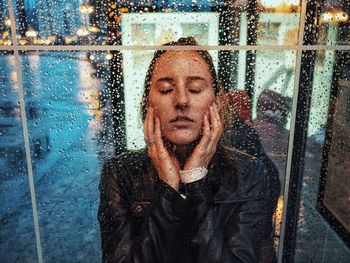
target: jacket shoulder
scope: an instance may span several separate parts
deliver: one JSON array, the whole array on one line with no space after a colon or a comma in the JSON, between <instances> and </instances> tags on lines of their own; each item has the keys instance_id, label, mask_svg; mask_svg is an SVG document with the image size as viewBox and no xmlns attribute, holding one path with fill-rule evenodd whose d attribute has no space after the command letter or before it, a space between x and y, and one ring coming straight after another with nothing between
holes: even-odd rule
<instances>
[{"instance_id":1,"label":"jacket shoulder","mask_svg":"<svg viewBox=\"0 0 350 263\"><path fill-rule=\"evenodd\" d=\"M106 180L122 180L122 181L126 180L128 181L132 179L136 176L138 177L145 169L145 165L149 162L149 158L146 150L142 150L134 151L127 151L116 156L108 159L104 162L102 170L102 177L106 178Z\"/></svg>"},{"instance_id":2,"label":"jacket shoulder","mask_svg":"<svg viewBox=\"0 0 350 263\"><path fill-rule=\"evenodd\" d=\"M227 160L235 163L235 165L244 166L248 165L248 166L253 164L253 165L260 161L259 160L257 157L256 157L237 148L228 146L221 146L222 157Z\"/></svg>"},{"instance_id":3,"label":"jacket shoulder","mask_svg":"<svg viewBox=\"0 0 350 263\"><path fill-rule=\"evenodd\" d=\"M148 158L148 154L147 156L146 150L142 149L143 150L131 151L126 151L116 156L112 157L108 159L104 162L104 166L108 165L117 168L128 167L132 168L132 167L136 168L144 164L144 163Z\"/></svg>"},{"instance_id":4,"label":"jacket shoulder","mask_svg":"<svg viewBox=\"0 0 350 263\"><path fill-rule=\"evenodd\" d=\"M239 186L243 192L247 191L256 185L262 183L262 187L265 183L263 183L266 179L266 170L264 165L262 161L258 158L254 156L244 152L238 149L230 147L223 147L222 149L223 153L222 157L229 166L232 167L232 171L231 176L235 177L237 181Z\"/></svg>"}]
</instances>

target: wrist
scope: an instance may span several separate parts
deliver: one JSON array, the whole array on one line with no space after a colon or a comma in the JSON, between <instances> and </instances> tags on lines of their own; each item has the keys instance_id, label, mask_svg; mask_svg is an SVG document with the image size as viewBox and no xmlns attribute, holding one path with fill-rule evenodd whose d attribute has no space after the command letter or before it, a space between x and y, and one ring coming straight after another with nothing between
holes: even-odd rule
<instances>
[{"instance_id":1,"label":"wrist","mask_svg":"<svg viewBox=\"0 0 350 263\"><path fill-rule=\"evenodd\" d=\"M208 171L205 167L195 167L197 168L186 169L188 170L183 170L179 171L180 178L181 182L186 184L194 182L202 179L207 175Z\"/></svg>"},{"instance_id":2,"label":"wrist","mask_svg":"<svg viewBox=\"0 0 350 263\"><path fill-rule=\"evenodd\" d=\"M208 163L203 160L201 161L190 161L186 163L183 170L185 171L188 170L199 168L203 168L207 169L208 165Z\"/></svg>"}]
</instances>

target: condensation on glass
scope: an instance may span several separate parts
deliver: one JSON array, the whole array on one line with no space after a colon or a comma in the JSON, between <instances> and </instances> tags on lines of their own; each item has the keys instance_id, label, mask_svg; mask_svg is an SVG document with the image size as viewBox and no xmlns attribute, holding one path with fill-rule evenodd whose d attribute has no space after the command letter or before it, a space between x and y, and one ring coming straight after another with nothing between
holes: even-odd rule
<instances>
[{"instance_id":1,"label":"condensation on glass","mask_svg":"<svg viewBox=\"0 0 350 263\"><path fill-rule=\"evenodd\" d=\"M111 110L111 100L108 92L109 52L53 52L49 51L37 52L21 52L21 67L23 74L23 82L26 100L26 112L29 134L29 138L35 138L35 142L31 148L32 158L36 158L33 164L34 181L36 188L36 197L44 261L69 261L72 257L79 261L88 258L92 261L99 261L99 238L96 213L99 199L98 192L99 173L102 161L113 153L113 130ZM51 249L60 246L59 250ZM74 228L75 234L71 235Z\"/></svg>"},{"instance_id":2,"label":"condensation on glass","mask_svg":"<svg viewBox=\"0 0 350 263\"><path fill-rule=\"evenodd\" d=\"M312 92L311 109L309 119L308 136L306 141L305 164L304 168L299 213L295 257L298 262L310 261L323 262L346 262L350 259L349 241L348 237L350 228L349 187L348 173L349 167L349 113L350 95L348 91L350 76L349 52L333 51L318 51L316 55L316 63L314 71L314 79L312 85ZM333 82L334 73L337 77Z\"/></svg>"},{"instance_id":3,"label":"condensation on glass","mask_svg":"<svg viewBox=\"0 0 350 263\"><path fill-rule=\"evenodd\" d=\"M307 133L305 159L303 174L295 254L295 260L299 262L307 261L324 262L348 262L350 258L349 241L350 226L349 185L348 175L349 145L349 108L350 98L348 92L350 67L349 62L349 51L329 50L325 49L313 53L308 51L304 54L307 59L315 59L315 64L313 72L312 93ZM318 35L314 35L314 45L349 45L349 21L350 7L348 1L325 1L324 5L320 6L318 23Z\"/></svg>"},{"instance_id":4,"label":"condensation on glass","mask_svg":"<svg viewBox=\"0 0 350 263\"><path fill-rule=\"evenodd\" d=\"M161 45L173 38L178 38L182 36L195 36L199 43L209 45L290 45L296 43L301 7L299 0L281 1L257 1L255 6L247 1L239 1L241 2L218 0L193 1L189 0L177 1L99 1L30 1L16 0L14 9L16 17L17 32L19 45L106 45L110 44L125 45ZM220 42L216 37L220 28ZM205 41L209 35L210 42Z\"/></svg>"},{"instance_id":5,"label":"condensation on glass","mask_svg":"<svg viewBox=\"0 0 350 263\"><path fill-rule=\"evenodd\" d=\"M0 1L0 46L11 46L12 44L11 26L11 22L10 15L7 3L7 1Z\"/></svg>"},{"instance_id":6,"label":"condensation on glass","mask_svg":"<svg viewBox=\"0 0 350 263\"><path fill-rule=\"evenodd\" d=\"M0 222L1 226L0 237L0 249L1 261L5 262L28 261L36 261L37 259L33 222L32 205L31 201L25 150L19 98L19 90L15 65L15 60L11 52L1 51L0 54L0 153L0 190L1 194L0 205ZM35 139L29 141L33 145Z\"/></svg>"},{"instance_id":7,"label":"condensation on glass","mask_svg":"<svg viewBox=\"0 0 350 263\"><path fill-rule=\"evenodd\" d=\"M44 262L99 261L101 253L97 217L99 175L103 161L124 149L135 150L145 146L139 108L146 71L154 51L141 46L158 46L181 37L193 36L202 46L257 46L259 50L210 50L223 88L235 110L239 111L237 118L257 131L265 151L277 168L282 187L274 219L274 236L276 253L280 246L282 216L286 179L287 161L295 88L300 85L294 81L302 65L297 64L298 44L302 14L301 0L224 1L220 0L146 1L93 1L13 0L17 43L19 51L19 64L25 101L25 119L28 126L28 135L23 134L16 66L12 46L10 13L6 1L0 1L0 47L9 50L0 52L0 140L1 210L1 255L8 255L4 262L35 261L36 249L24 141L24 136L28 136L29 148L31 156L43 257ZM338 89L334 92L334 67L347 66L337 59L337 51L326 49L332 45L349 45L349 5L345 0L325 1L317 11L319 19L312 22L319 30L308 39L315 45L323 45L320 51L303 53L303 58L315 58L311 107L310 113L295 257L296 261L345 262L350 258L349 249L320 212L320 181L322 177L323 154L328 136L333 136L328 127L330 109L338 104L331 102L332 95L336 97L346 114L348 77L343 74ZM349 120L342 114L336 127L340 133L347 134ZM61 51L62 46L88 46L85 51ZM52 51L23 51L34 46L47 47ZM336 145L349 145L343 136ZM116 46L123 47L122 51L113 50ZM103 46L103 51L91 46Z\"/></svg>"}]
</instances>

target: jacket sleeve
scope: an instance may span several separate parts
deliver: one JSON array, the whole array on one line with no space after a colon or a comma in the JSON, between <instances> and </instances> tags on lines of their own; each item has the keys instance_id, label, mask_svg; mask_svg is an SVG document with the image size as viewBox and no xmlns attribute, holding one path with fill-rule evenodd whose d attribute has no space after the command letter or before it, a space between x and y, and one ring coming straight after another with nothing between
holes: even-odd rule
<instances>
[{"instance_id":1,"label":"jacket sleeve","mask_svg":"<svg viewBox=\"0 0 350 263\"><path fill-rule=\"evenodd\" d=\"M114 161L108 161L104 166L102 170L100 185L100 197L99 216L102 244L102 259L103 263L118 262L140 262L144 263L151 262L173 262L178 252L174 247L174 242L178 242L176 233L179 231L185 209L185 202L179 194L179 193L165 183L162 183L157 195L152 202L150 211L145 217L144 223L141 227L141 234L133 237L132 233L134 228L131 218L130 206L131 176L126 169L121 166L116 165Z\"/></svg>"},{"instance_id":2,"label":"jacket sleeve","mask_svg":"<svg viewBox=\"0 0 350 263\"><path fill-rule=\"evenodd\" d=\"M241 183L240 189L244 189L239 198L235 197L228 199L225 204L221 204L219 208L214 209L213 202L213 197L208 185L204 179L187 185L185 191L189 200L190 214L187 216L192 219L187 224L191 232L188 241L189 249L193 251L192 255L199 255L188 262L218 262L222 263L235 262L257 262L258 250L257 248L261 238L264 234L264 225L268 224L270 220L266 213L266 202L264 196L266 190L265 175L266 171L261 162L255 162L256 166L252 166L242 177L246 177Z\"/></svg>"}]
</instances>

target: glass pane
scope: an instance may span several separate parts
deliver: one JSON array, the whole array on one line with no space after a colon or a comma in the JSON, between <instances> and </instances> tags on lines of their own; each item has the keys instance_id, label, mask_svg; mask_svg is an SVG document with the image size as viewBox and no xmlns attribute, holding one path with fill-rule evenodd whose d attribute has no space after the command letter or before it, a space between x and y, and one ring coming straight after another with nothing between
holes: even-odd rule
<instances>
[{"instance_id":1,"label":"glass pane","mask_svg":"<svg viewBox=\"0 0 350 263\"><path fill-rule=\"evenodd\" d=\"M76 0L66 1L35 1L13 0L15 9L17 36L20 45L29 45L27 44L43 45L103 45L107 43L107 26L105 9L103 1L80 1Z\"/></svg>"},{"instance_id":2,"label":"glass pane","mask_svg":"<svg viewBox=\"0 0 350 263\"><path fill-rule=\"evenodd\" d=\"M274 217L275 229L275 244L278 248L282 215L285 178L290 126L290 115L292 108L296 54L294 51L257 51L256 56L255 77L253 82L254 86L252 101L252 127L255 128L259 135L265 152L272 161L278 172L278 178L281 186L279 198L277 204L277 209ZM250 122L249 118L246 119Z\"/></svg>"},{"instance_id":3,"label":"glass pane","mask_svg":"<svg viewBox=\"0 0 350 263\"><path fill-rule=\"evenodd\" d=\"M258 51L256 57L256 61L253 96L252 101L252 120L253 126L258 132L261 138L264 149L277 167L279 172L280 181L282 186L281 193L284 193L284 183L288 146L290 123L290 116L292 105L292 101L294 85L294 79L296 52L292 51Z\"/></svg>"},{"instance_id":4,"label":"glass pane","mask_svg":"<svg viewBox=\"0 0 350 263\"><path fill-rule=\"evenodd\" d=\"M114 18L119 17L120 26L111 29L111 33L117 36L120 28L121 40L122 45L160 45L170 41L174 41L181 37L194 36L199 43L205 45L292 45L296 43L298 35L299 17L300 10L298 1L290 1L284 4L277 1L272 1L272 5L267 1L254 8L246 4L238 4L221 1L205 1L201 4L197 1L190 4L189 1L176 1L184 3L173 6L169 5L165 10L158 7L157 12L148 13L145 7L138 12L133 11L132 9L125 12L116 11L112 11L108 14Z\"/></svg>"},{"instance_id":5,"label":"glass pane","mask_svg":"<svg viewBox=\"0 0 350 263\"><path fill-rule=\"evenodd\" d=\"M35 144L31 147L40 227L43 258L44 262L70 262L74 261L95 262L100 261L100 238L97 220L97 208L99 200L98 185L101 166L101 162L114 153L113 131L111 113L111 104L107 83L110 55L105 52L87 52L27 52L21 54L29 131L29 136Z\"/></svg>"},{"instance_id":6,"label":"glass pane","mask_svg":"<svg viewBox=\"0 0 350 263\"><path fill-rule=\"evenodd\" d=\"M317 44L324 45L349 45L349 38L350 34L349 30L350 20L350 8L348 0L339 0L337 1L325 1L320 7L320 17L318 22L319 24L319 34L317 40Z\"/></svg>"},{"instance_id":7,"label":"glass pane","mask_svg":"<svg viewBox=\"0 0 350 263\"><path fill-rule=\"evenodd\" d=\"M30 193L25 152L18 90L14 56L9 52L0 52L0 155L0 223L1 227L0 236L0 253L2 262L33 262L37 261L33 216Z\"/></svg>"},{"instance_id":8,"label":"glass pane","mask_svg":"<svg viewBox=\"0 0 350 263\"><path fill-rule=\"evenodd\" d=\"M1 0L0 3L0 46L3 45L7 46L12 45L11 34L11 23L10 19L8 6L6 1Z\"/></svg>"},{"instance_id":9,"label":"glass pane","mask_svg":"<svg viewBox=\"0 0 350 263\"><path fill-rule=\"evenodd\" d=\"M350 219L349 196L349 144L349 110L350 96L349 92L350 72L349 56L348 52L322 51L317 51L316 64L314 74L311 108L306 146L306 157L304 167L296 247L295 254L296 262L312 261L317 262L348 262L350 257L349 240Z\"/></svg>"},{"instance_id":10,"label":"glass pane","mask_svg":"<svg viewBox=\"0 0 350 263\"><path fill-rule=\"evenodd\" d=\"M292 45L296 42L299 23L300 0L276 1L255 1L255 6L247 1L241 2L218 0L211 0L191 1L187 0L173 1L100 1L81 2L76 0L56 2L52 1L40 2L16 0L15 5L17 24L17 33L20 44L55 45L75 44L84 45L104 45L108 44L119 45L160 45L180 37L194 36L200 44L213 45Z\"/></svg>"}]
</instances>

